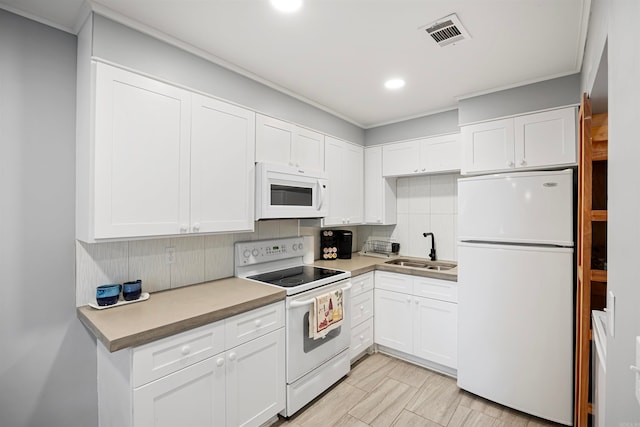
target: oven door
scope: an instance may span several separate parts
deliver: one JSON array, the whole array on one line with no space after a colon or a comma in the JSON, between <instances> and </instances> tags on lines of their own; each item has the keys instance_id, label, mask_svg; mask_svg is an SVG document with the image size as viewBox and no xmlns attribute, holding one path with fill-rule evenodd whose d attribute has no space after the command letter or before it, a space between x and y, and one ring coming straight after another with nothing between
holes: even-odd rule
<instances>
[{"instance_id":1,"label":"oven door","mask_svg":"<svg viewBox=\"0 0 640 427\"><path fill-rule=\"evenodd\" d=\"M351 315L350 310L351 306L350 295L351 281L347 279L286 298L286 333L287 383L290 384L304 375L349 347L350 343ZM313 298L336 289L343 288L343 322L341 326L331 331L323 338L315 340L309 337L309 313L313 307Z\"/></svg>"}]
</instances>

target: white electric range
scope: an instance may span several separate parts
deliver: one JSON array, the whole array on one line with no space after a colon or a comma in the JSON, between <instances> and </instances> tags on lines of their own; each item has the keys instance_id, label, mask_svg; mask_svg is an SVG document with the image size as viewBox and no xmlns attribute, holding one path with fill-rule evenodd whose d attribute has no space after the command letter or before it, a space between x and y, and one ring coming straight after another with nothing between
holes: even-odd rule
<instances>
[{"instance_id":1,"label":"white electric range","mask_svg":"<svg viewBox=\"0 0 640 427\"><path fill-rule=\"evenodd\" d=\"M287 294L285 323L286 335L286 409L282 414L288 418L348 373L350 369L349 351L350 339L350 272L304 265L302 261L304 250L303 237L295 237L235 243L235 276L286 289ZM314 298L337 289L343 289L343 322L341 326L328 333L324 338L315 340L309 337L309 313L313 306Z\"/></svg>"}]
</instances>

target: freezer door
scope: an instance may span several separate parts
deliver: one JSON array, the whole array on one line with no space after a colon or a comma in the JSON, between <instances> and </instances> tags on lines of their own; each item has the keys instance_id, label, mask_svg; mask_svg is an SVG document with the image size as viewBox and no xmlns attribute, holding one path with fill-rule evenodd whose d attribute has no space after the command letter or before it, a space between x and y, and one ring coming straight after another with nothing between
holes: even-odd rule
<instances>
[{"instance_id":1,"label":"freezer door","mask_svg":"<svg viewBox=\"0 0 640 427\"><path fill-rule=\"evenodd\" d=\"M458 179L459 224L458 237L460 241L482 241L545 244L565 246L573 246L573 184L572 169L552 172L525 172L482 176Z\"/></svg>"},{"instance_id":2,"label":"freezer door","mask_svg":"<svg viewBox=\"0 0 640 427\"><path fill-rule=\"evenodd\" d=\"M543 418L572 426L573 407L573 250L569 248L542 248L518 246L467 244L458 245L458 284L459 288L458 325L458 386L473 393L512 408Z\"/></svg>"}]
</instances>

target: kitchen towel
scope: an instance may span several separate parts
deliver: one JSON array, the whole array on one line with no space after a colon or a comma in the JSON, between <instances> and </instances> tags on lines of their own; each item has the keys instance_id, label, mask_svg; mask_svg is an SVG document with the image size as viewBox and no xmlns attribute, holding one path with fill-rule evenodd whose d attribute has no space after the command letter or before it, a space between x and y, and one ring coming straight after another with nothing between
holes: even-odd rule
<instances>
[{"instance_id":1,"label":"kitchen towel","mask_svg":"<svg viewBox=\"0 0 640 427\"><path fill-rule=\"evenodd\" d=\"M323 338L332 330L338 328L342 324L344 315L343 298L343 289L338 289L314 298L313 309L310 313L309 318L309 338L316 339Z\"/></svg>"}]
</instances>

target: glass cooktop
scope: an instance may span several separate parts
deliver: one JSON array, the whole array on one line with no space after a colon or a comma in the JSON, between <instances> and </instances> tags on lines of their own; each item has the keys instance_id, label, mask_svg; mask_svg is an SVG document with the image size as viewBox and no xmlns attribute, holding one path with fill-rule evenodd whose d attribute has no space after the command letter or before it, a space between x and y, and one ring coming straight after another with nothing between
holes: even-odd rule
<instances>
[{"instance_id":1,"label":"glass cooktop","mask_svg":"<svg viewBox=\"0 0 640 427\"><path fill-rule=\"evenodd\" d=\"M306 265L304 265L251 276L247 278L286 288L290 288L317 281L345 273L342 271Z\"/></svg>"}]
</instances>

